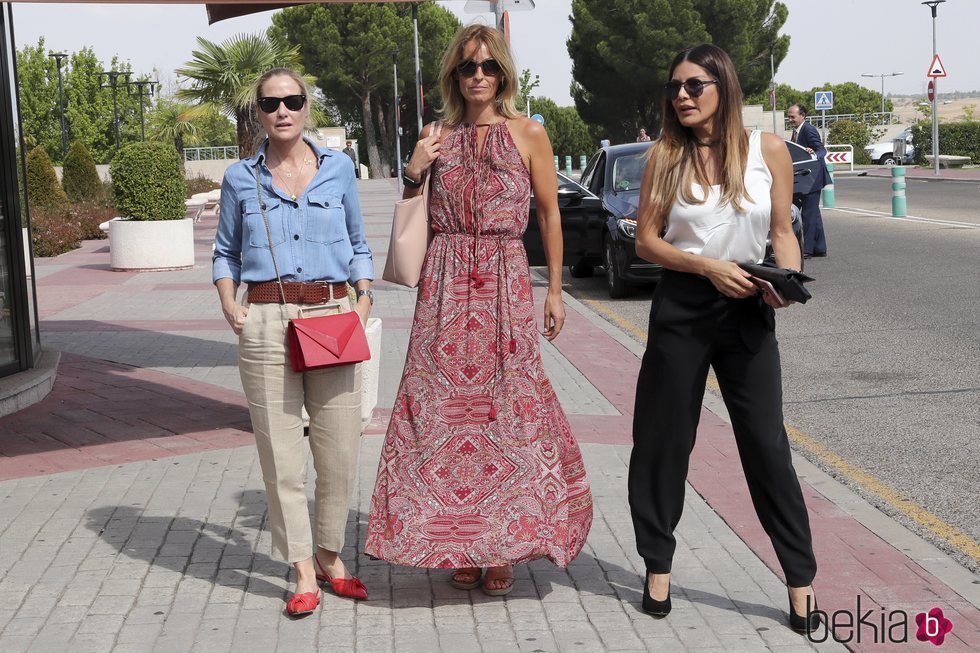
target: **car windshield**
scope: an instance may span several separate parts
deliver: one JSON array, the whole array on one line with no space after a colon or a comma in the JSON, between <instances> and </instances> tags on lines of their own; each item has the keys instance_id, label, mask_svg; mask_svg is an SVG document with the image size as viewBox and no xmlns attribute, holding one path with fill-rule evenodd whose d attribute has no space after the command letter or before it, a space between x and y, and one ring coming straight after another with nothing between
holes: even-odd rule
<instances>
[{"instance_id":1,"label":"car windshield","mask_svg":"<svg viewBox=\"0 0 980 653\"><path fill-rule=\"evenodd\" d=\"M646 161L646 152L641 152L633 155L621 156L615 159L613 163L613 190L617 192L635 190L639 190Z\"/></svg>"}]
</instances>

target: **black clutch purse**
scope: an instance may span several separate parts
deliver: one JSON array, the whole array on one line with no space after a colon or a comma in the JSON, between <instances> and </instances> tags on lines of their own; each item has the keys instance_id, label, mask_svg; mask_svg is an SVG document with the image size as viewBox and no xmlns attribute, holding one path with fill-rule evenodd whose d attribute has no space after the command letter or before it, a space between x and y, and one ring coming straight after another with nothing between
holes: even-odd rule
<instances>
[{"instance_id":1,"label":"black clutch purse","mask_svg":"<svg viewBox=\"0 0 980 653\"><path fill-rule=\"evenodd\" d=\"M812 296L803 283L815 280L799 271L748 263L740 263L739 266L753 276L768 282L786 299L805 304Z\"/></svg>"}]
</instances>

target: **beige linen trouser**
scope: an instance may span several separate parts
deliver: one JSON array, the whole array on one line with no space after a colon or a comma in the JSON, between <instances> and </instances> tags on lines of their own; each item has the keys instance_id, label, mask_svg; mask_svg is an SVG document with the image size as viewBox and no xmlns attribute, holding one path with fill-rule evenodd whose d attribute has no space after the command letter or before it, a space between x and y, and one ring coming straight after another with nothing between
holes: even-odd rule
<instances>
[{"instance_id":1,"label":"beige linen trouser","mask_svg":"<svg viewBox=\"0 0 980 653\"><path fill-rule=\"evenodd\" d=\"M274 555L291 563L309 558L314 552L305 483L307 475L307 445L304 441L301 411L304 404L310 419L308 439L316 475L314 501L316 545L327 550L339 552L343 548L348 511L356 474L361 424L360 412L361 390L360 365L346 365L299 373L293 372L289 362L285 331L288 320L299 315L300 304L251 303L244 323L239 343L239 365L241 378L249 409L266 491ZM351 310L350 299L334 300L339 313Z\"/></svg>"}]
</instances>

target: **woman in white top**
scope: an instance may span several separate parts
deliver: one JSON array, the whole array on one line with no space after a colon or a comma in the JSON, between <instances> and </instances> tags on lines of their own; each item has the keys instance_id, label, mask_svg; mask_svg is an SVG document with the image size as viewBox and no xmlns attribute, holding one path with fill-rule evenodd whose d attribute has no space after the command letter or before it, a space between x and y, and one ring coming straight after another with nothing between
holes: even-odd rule
<instances>
[{"instance_id":1,"label":"woman in white top","mask_svg":"<svg viewBox=\"0 0 980 653\"><path fill-rule=\"evenodd\" d=\"M675 57L665 89L662 136L652 145L641 188L636 253L666 269L656 290L650 314L648 344L638 380L629 481L629 497L638 550L647 565L642 608L657 617L670 612L669 580L675 544L673 532L681 516L690 453L693 447L709 365L714 368L729 413L755 509L774 546L789 588L791 627L804 633L818 626L811 584L816 571L807 513L783 425L780 362L774 331L774 308L783 305L773 296L761 293L738 262L761 263L770 231L777 266L799 270L802 256L791 226L792 162L783 140L774 134L745 131L741 120L742 94L730 57L716 46L704 44L683 51Z\"/></svg>"}]
</instances>

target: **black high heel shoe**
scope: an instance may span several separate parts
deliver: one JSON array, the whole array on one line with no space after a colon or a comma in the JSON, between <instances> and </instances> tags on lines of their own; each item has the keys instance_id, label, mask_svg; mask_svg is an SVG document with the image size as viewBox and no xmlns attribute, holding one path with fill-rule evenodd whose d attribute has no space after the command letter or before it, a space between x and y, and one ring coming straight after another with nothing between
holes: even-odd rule
<instances>
[{"instance_id":1,"label":"black high heel shoe","mask_svg":"<svg viewBox=\"0 0 980 653\"><path fill-rule=\"evenodd\" d=\"M670 612L672 607L671 603L669 586L667 596L665 600L658 600L654 599L650 596L648 584L648 575L645 575L645 580L643 592L642 609L647 613L656 617L666 617Z\"/></svg>"},{"instance_id":2,"label":"black high heel shoe","mask_svg":"<svg viewBox=\"0 0 980 653\"><path fill-rule=\"evenodd\" d=\"M813 600L813 606L805 617L796 613L790 596L789 617L789 622L791 629L800 634L808 634L819 629L821 622L820 615L816 612L817 608L816 599L814 595Z\"/></svg>"}]
</instances>

